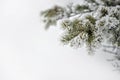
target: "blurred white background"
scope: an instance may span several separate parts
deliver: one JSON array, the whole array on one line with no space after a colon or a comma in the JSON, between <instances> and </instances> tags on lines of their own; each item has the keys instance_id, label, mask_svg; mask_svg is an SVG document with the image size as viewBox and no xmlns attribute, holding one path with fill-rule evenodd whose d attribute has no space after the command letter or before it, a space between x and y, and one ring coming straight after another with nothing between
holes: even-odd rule
<instances>
[{"instance_id":1,"label":"blurred white background","mask_svg":"<svg viewBox=\"0 0 120 80\"><path fill-rule=\"evenodd\" d=\"M98 52L93 56L88 55L86 49L83 48L79 49L74 49L67 46L62 46L59 40L60 36L60 29L55 27L50 28L48 31L44 30L44 24L39 20L41 19L40 15L40 11L47 9L51 7L56 4L61 5L67 4L69 2L79 2L76 0L46 0L0 0L0 80L120 80L120 73L113 71L113 67L105 60L106 58L103 54L102 52Z\"/></svg>"}]
</instances>

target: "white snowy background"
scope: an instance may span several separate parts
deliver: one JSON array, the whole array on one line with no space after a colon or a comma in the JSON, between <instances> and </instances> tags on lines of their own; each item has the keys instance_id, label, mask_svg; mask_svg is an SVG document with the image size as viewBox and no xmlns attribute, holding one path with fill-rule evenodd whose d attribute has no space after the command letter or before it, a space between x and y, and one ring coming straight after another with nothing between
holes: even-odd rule
<instances>
[{"instance_id":1,"label":"white snowy background","mask_svg":"<svg viewBox=\"0 0 120 80\"><path fill-rule=\"evenodd\" d=\"M56 4L60 5L64 5L68 3L69 2L78 2L78 0L26 0L0 0L0 80L120 80L120 73L116 71L113 71L114 69L111 64L107 61L106 60L106 56L103 55L103 52L98 52L93 56L88 55L85 49L84 48L78 49L74 49L70 47L61 45L60 41L59 41L61 30L55 27L49 29L48 31L44 30L44 24L41 22L40 11L47 9L51 7Z\"/></svg>"}]
</instances>

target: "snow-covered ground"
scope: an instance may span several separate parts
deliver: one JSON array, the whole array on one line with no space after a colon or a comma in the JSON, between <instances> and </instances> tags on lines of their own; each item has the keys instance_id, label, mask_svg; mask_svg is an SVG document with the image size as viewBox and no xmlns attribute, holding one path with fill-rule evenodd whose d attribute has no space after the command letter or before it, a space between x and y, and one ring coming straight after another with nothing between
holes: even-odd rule
<instances>
[{"instance_id":1,"label":"snow-covered ground","mask_svg":"<svg viewBox=\"0 0 120 80\"><path fill-rule=\"evenodd\" d=\"M60 31L58 28L51 28L47 31L44 30L44 26L42 22L40 20L40 11L49 8L54 5L56 4L63 5L67 3L67 2L78 1L76 0L26 0L0 0L0 80L120 80L120 73L115 72L109 63L105 60L104 56L98 54L100 54L100 53L93 56L89 56L84 48L78 49L73 49L67 46L63 46L59 41Z\"/></svg>"}]
</instances>

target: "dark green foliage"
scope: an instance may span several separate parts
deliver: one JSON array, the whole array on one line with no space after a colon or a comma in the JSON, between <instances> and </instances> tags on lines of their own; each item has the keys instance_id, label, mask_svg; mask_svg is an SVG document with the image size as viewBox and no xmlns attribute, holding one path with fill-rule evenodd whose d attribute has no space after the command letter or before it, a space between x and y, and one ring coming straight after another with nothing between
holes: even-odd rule
<instances>
[{"instance_id":1,"label":"dark green foliage","mask_svg":"<svg viewBox=\"0 0 120 80\"><path fill-rule=\"evenodd\" d=\"M94 3L98 4L96 0L84 0L87 1L89 3Z\"/></svg>"},{"instance_id":2,"label":"dark green foliage","mask_svg":"<svg viewBox=\"0 0 120 80\"><path fill-rule=\"evenodd\" d=\"M41 14L44 18L43 22L44 20L44 23L46 23L45 29L46 29L50 28L48 27L52 25L56 25L58 17L59 18L61 18L64 12L64 9L62 7L56 6L51 9L41 12Z\"/></svg>"},{"instance_id":3,"label":"dark green foliage","mask_svg":"<svg viewBox=\"0 0 120 80\"><path fill-rule=\"evenodd\" d=\"M85 10L89 10L89 7L85 5L77 5L75 9L75 11L81 12Z\"/></svg>"},{"instance_id":4,"label":"dark green foliage","mask_svg":"<svg viewBox=\"0 0 120 80\"><path fill-rule=\"evenodd\" d=\"M108 13L107 9L103 8L101 10L101 17L103 17L107 15Z\"/></svg>"},{"instance_id":5,"label":"dark green foliage","mask_svg":"<svg viewBox=\"0 0 120 80\"><path fill-rule=\"evenodd\" d=\"M47 29L49 26L56 25L57 25L57 22L62 21L61 24L61 26L64 32L62 36L61 41L65 44L67 44L73 47L75 46L79 47L82 44L86 44L87 47L89 51L93 51L98 47L105 41L109 42L109 44L116 45L118 48L120 45L120 0L98 0L84 0L88 3L86 4L85 4L73 6L73 4L70 4L65 7L55 6L52 8L42 12L41 15L42 15Z\"/></svg>"},{"instance_id":6,"label":"dark green foliage","mask_svg":"<svg viewBox=\"0 0 120 80\"><path fill-rule=\"evenodd\" d=\"M72 21L67 21L69 20L62 22L63 25L61 26L65 29L66 33L65 31L65 35L62 37L61 41L65 43L70 41L80 34L81 32L82 34L85 30L85 29L81 23L81 20L76 19ZM66 30L67 30L68 31L66 31Z\"/></svg>"},{"instance_id":7,"label":"dark green foliage","mask_svg":"<svg viewBox=\"0 0 120 80\"><path fill-rule=\"evenodd\" d=\"M101 0L104 4L106 6L113 6L120 5L120 0L114 0L116 1L112 0Z\"/></svg>"},{"instance_id":8,"label":"dark green foliage","mask_svg":"<svg viewBox=\"0 0 120 80\"><path fill-rule=\"evenodd\" d=\"M94 26L96 22L96 20L93 16L89 15L85 17L87 18L85 19L88 19Z\"/></svg>"},{"instance_id":9,"label":"dark green foliage","mask_svg":"<svg viewBox=\"0 0 120 80\"><path fill-rule=\"evenodd\" d=\"M62 15L60 14L64 12L64 11L62 7L56 6L51 9L41 12L41 16L42 14L46 19L46 17L49 18L55 17L59 15Z\"/></svg>"}]
</instances>

